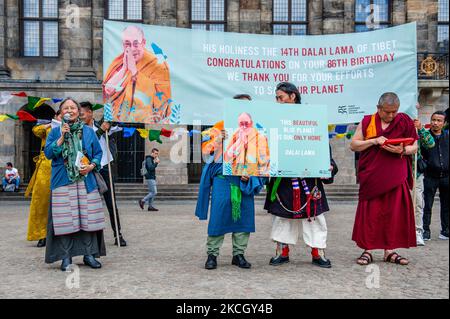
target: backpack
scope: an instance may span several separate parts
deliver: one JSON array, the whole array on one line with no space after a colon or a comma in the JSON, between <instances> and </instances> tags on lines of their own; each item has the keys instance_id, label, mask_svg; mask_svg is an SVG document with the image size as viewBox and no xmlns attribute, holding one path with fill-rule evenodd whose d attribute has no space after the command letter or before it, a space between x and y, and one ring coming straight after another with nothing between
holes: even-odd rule
<instances>
[{"instance_id":1,"label":"backpack","mask_svg":"<svg viewBox=\"0 0 450 319\"><path fill-rule=\"evenodd\" d=\"M141 176L143 176L147 175L148 172L146 166L146 161L145 159L142 163L141 169L140 172Z\"/></svg>"},{"instance_id":2,"label":"backpack","mask_svg":"<svg viewBox=\"0 0 450 319\"><path fill-rule=\"evenodd\" d=\"M14 192L16 187L17 186L13 183L9 184L8 183L4 189L5 192Z\"/></svg>"}]
</instances>

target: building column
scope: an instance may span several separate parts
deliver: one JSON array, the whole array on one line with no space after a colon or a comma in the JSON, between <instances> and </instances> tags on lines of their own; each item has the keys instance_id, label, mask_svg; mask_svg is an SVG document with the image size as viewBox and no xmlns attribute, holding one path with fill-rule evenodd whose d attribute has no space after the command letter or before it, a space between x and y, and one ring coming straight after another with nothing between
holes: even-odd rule
<instances>
[{"instance_id":1,"label":"building column","mask_svg":"<svg viewBox=\"0 0 450 319\"><path fill-rule=\"evenodd\" d=\"M240 1L239 8L239 32L244 33L260 33L261 29L261 4L260 0L246 0L244 1Z\"/></svg>"},{"instance_id":2,"label":"building column","mask_svg":"<svg viewBox=\"0 0 450 319\"><path fill-rule=\"evenodd\" d=\"M321 35L323 32L323 5L322 1L309 1L308 9L309 13L308 20L309 21L308 28L308 34L313 35Z\"/></svg>"},{"instance_id":3,"label":"building column","mask_svg":"<svg viewBox=\"0 0 450 319\"><path fill-rule=\"evenodd\" d=\"M177 24L177 0L154 0L155 6L155 19L154 24L162 26L170 26L175 27Z\"/></svg>"},{"instance_id":4,"label":"building column","mask_svg":"<svg viewBox=\"0 0 450 319\"><path fill-rule=\"evenodd\" d=\"M6 4L6 0L0 0L0 78L8 78L10 77L10 73L9 69L6 65Z\"/></svg>"},{"instance_id":5,"label":"building column","mask_svg":"<svg viewBox=\"0 0 450 319\"><path fill-rule=\"evenodd\" d=\"M344 9L345 5L345 2L341 0L324 0L322 6L323 4L323 34L335 34L344 33L344 23L345 13Z\"/></svg>"},{"instance_id":6,"label":"building column","mask_svg":"<svg viewBox=\"0 0 450 319\"><path fill-rule=\"evenodd\" d=\"M71 0L66 2L66 5L76 5L78 8L78 15L79 23L71 24L67 22L65 26L67 29L69 37L63 44L69 48L70 66L66 74L66 80L97 80L96 74L94 70L92 61L93 47L93 36L92 1L88 0Z\"/></svg>"},{"instance_id":7,"label":"building column","mask_svg":"<svg viewBox=\"0 0 450 319\"><path fill-rule=\"evenodd\" d=\"M417 52L433 52L436 47L436 43L437 13L437 1L419 0L408 0L406 4L407 8L407 22L417 22ZM433 32L429 32L431 27L432 29L431 24L434 28ZM434 34L430 40L430 35L434 32Z\"/></svg>"}]
</instances>

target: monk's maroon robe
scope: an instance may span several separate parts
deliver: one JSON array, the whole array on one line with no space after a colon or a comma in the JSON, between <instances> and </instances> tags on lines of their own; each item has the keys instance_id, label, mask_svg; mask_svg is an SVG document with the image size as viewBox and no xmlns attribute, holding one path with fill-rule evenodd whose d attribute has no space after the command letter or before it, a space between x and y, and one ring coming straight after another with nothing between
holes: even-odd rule
<instances>
[{"instance_id":1,"label":"monk's maroon robe","mask_svg":"<svg viewBox=\"0 0 450 319\"><path fill-rule=\"evenodd\" d=\"M390 249L416 247L416 242L414 208L410 191L413 185L412 168L412 161L411 156L402 156L387 151L376 145L361 152L359 162L358 175L360 184L359 197L352 238L360 248L367 250L378 249ZM411 137L417 140L418 136L412 120L405 114L399 113L385 130L382 130L380 117L376 113L375 118L377 137L383 136L389 139L394 138L406 138ZM364 116L362 123L362 130L365 138L367 128L372 116Z\"/></svg>"}]
</instances>

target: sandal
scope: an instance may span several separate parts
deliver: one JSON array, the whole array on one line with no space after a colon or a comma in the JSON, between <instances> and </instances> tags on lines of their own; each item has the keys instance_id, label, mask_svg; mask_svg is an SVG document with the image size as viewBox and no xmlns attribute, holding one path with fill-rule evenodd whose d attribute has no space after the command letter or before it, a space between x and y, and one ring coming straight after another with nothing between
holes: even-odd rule
<instances>
[{"instance_id":1,"label":"sandal","mask_svg":"<svg viewBox=\"0 0 450 319\"><path fill-rule=\"evenodd\" d=\"M405 266L409 264L409 260L401 256L396 252L392 252L386 257L384 261L389 263L393 263ZM407 263L401 263L402 259L403 260L407 261ZM394 256L396 256L393 262L392 258Z\"/></svg>"},{"instance_id":2,"label":"sandal","mask_svg":"<svg viewBox=\"0 0 450 319\"><path fill-rule=\"evenodd\" d=\"M357 260L357 263L360 265L364 266L369 264L373 262L373 257L370 252L366 251L365 250ZM364 261L365 262L360 262L360 261Z\"/></svg>"}]
</instances>

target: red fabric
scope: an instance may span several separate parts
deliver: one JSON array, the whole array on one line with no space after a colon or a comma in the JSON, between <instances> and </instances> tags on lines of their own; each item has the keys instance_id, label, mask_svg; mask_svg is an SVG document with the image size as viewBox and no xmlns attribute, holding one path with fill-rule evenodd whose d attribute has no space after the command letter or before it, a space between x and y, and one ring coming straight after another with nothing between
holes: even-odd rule
<instances>
[{"instance_id":1,"label":"red fabric","mask_svg":"<svg viewBox=\"0 0 450 319\"><path fill-rule=\"evenodd\" d=\"M172 133L172 130L167 130L163 128L161 129L161 133L160 135L170 138Z\"/></svg>"},{"instance_id":2,"label":"red fabric","mask_svg":"<svg viewBox=\"0 0 450 319\"><path fill-rule=\"evenodd\" d=\"M283 246L281 256L284 257L288 257L289 255L289 247L287 244Z\"/></svg>"},{"instance_id":3,"label":"red fabric","mask_svg":"<svg viewBox=\"0 0 450 319\"><path fill-rule=\"evenodd\" d=\"M360 200L369 200L380 196L392 190L401 185L407 180L411 188L413 184L412 169L412 160L411 156L402 156L387 151L376 145L369 148L361 152L359 162L358 175L360 184L359 197ZM386 129L382 130L380 116L376 114L375 119L377 131L377 137L383 136L389 139L398 138L406 138L410 137L417 141L418 136L412 120L405 113L398 113L394 119ZM370 122L371 116L364 116L362 123L362 129L364 136L367 128Z\"/></svg>"},{"instance_id":4,"label":"red fabric","mask_svg":"<svg viewBox=\"0 0 450 319\"><path fill-rule=\"evenodd\" d=\"M319 258L320 258L320 256L318 248L312 248L311 253L312 257L316 259Z\"/></svg>"},{"instance_id":5,"label":"red fabric","mask_svg":"<svg viewBox=\"0 0 450 319\"><path fill-rule=\"evenodd\" d=\"M414 208L408 183L405 181L404 183L392 190L376 198L369 200L359 200L355 220L352 239L356 242L359 247L366 250L379 249L391 249L416 247L416 238Z\"/></svg>"},{"instance_id":6,"label":"red fabric","mask_svg":"<svg viewBox=\"0 0 450 319\"><path fill-rule=\"evenodd\" d=\"M24 92L21 92L17 93L12 93L10 94L16 96L21 97L27 97L27 94Z\"/></svg>"},{"instance_id":7,"label":"red fabric","mask_svg":"<svg viewBox=\"0 0 450 319\"><path fill-rule=\"evenodd\" d=\"M299 186L298 188L293 188L293 211L297 211L296 212L300 211L301 205L300 190Z\"/></svg>"},{"instance_id":8,"label":"red fabric","mask_svg":"<svg viewBox=\"0 0 450 319\"><path fill-rule=\"evenodd\" d=\"M21 110L22 111L18 111L16 115L19 117L19 120L24 121L34 122L38 120L35 118L29 113Z\"/></svg>"}]
</instances>

